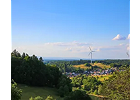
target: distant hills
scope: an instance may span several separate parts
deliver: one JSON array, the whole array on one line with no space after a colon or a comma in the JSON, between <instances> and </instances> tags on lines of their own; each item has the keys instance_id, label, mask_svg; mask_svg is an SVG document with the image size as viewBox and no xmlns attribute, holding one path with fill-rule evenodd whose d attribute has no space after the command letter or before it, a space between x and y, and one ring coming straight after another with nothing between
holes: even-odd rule
<instances>
[{"instance_id":1,"label":"distant hills","mask_svg":"<svg viewBox=\"0 0 140 100\"><path fill-rule=\"evenodd\" d=\"M81 60L79 59L86 60L91 60L89 59L84 58L72 57L43 57L43 60L66 60L70 61L75 60ZM104 59L92 59L93 61L96 60L106 60Z\"/></svg>"}]
</instances>

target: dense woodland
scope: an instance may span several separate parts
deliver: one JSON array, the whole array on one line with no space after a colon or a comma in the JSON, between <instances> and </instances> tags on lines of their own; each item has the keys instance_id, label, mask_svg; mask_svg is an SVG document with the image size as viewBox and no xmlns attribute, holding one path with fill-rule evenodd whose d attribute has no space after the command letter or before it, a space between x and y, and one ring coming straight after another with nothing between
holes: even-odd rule
<instances>
[{"instance_id":1,"label":"dense woodland","mask_svg":"<svg viewBox=\"0 0 140 100\"><path fill-rule=\"evenodd\" d=\"M59 92L59 95L63 97L66 94L72 91L71 80L65 76L60 72L58 67L51 65L46 65L42 62L42 58L40 56L39 60L35 55L31 56L28 56L30 55L24 53L21 55L18 51L14 50L11 54L11 79L12 79L16 82L22 84L24 84L32 86L45 86L57 88Z\"/></svg>"},{"instance_id":2,"label":"dense woodland","mask_svg":"<svg viewBox=\"0 0 140 100\"><path fill-rule=\"evenodd\" d=\"M43 61L42 57L38 58L34 55L30 56L26 53L20 54L18 51L14 50L11 54L11 81L12 79L11 86L11 96L12 100L21 100L22 92L21 90L17 88L17 84L25 84L31 86L36 86L43 87L47 86L48 87L57 88L57 91L60 97L63 97L64 100L91 100L91 99L88 94L101 95L105 98L111 99L114 100L129 100L130 98L130 60L102 60L94 61L93 63L99 62L100 63L108 64L112 67L119 67L117 68L125 67L125 70L120 72L114 72L110 78L109 76L109 79L102 82L96 76L96 78L91 76L83 75L81 74L71 79L67 77L68 76L62 74L63 72L74 71L81 72L85 71L83 69L75 68L71 65L85 64L89 66L90 61L86 60L68 61L51 61L43 62ZM28 100L44 100L43 98L39 96L36 97L32 97ZM52 96L48 96L45 100L55 100ZM72 91L72 87L77 89L74 91Z\"/></svg>"}]
</instances>

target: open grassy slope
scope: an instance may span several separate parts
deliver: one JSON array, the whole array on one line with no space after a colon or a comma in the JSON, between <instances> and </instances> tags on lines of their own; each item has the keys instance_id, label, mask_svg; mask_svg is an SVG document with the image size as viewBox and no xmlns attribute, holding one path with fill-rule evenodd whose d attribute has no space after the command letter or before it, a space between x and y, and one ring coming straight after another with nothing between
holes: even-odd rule
<instances>
[{"instance_id":1,"label":"open grassy slope","mask_svg":"<svg viewBox=\"0 0 140 100\"><path fill-rule=\"evenodd\" d=\"M88 67L83 64L79 64L81 65L74 65L72 66L78 68L79 67L83 69L87 69Z\"/></svg>"},{"instance_id":2,"label":"open grassy slope","mask_svg":"<svg viewBox=\"0 0 140 100\"><path fill-rule=\"evenodd\" d=\"M48 95L53 96L53 98L55 98L57 100L63 100L63 98L59 97L57 93L57 89L53 88L45 87L33 87L21 84L18 84L18 88L21 89L22 89L22 96L21 100L29 100L30 97L34 97L39 96L44 97L42 98L46 99ZM93 99L91 100L103 100L101 99L100 99L97 97L93 95L91 95L89 96ZM75 90L77 89L72 89Z\"/></svg>"},{"instance_id":3,"label":"open grassy slope","mask_svg":"<svg viewBox=\"0 0 140 100\"><path fill-rule=\"evenodd\" d=\"M89 63L93 66L97 66L103 69L106 68L110 68L110 65L106 65L101 63L95 63L93 64ZM73 67L77 67L78 68L79 67L85 69L90 68L87 66L84 65L86 64L81 64L79 65L73 65Z\"/></svg>"},{"instance_id":4,"label":"open grassy slope","mask_svg":"<svg viewBox=\"0 0 140 100\"><path fill-rule=\"evenodd\" d=\"M113 76L111 75L97 75L97 76L93 76L93 77L97 77L98 76L98 79L98 80L103 81L109 79L109 77Z\"/></svg>"},{"instance_id":5,"label":"open grassy slope","mask_svg":"<svg viewBox=\"0 0 140 100\"><path fill-rule=\"evenodd\" d=\"M44 98L45 99L46 99L48 95L53 96L53 98L55 98L57 100L63 100L63 98L60 98L57 93L57 89L53 88L45 87L35 87L27 86L22 84L18 84L18 88L21 89L22 89L22 96L21 100L30 100L28 99L32 96L33 97L40 96Z\"/></svg>"},{"instance_id":6,"label":"open grassy slope","mask_svg":"<svg viewBox=\"0 0 140 100\"><path fill-rule=\"evenodd\" d=\"M106 68L110 68L111 66L110 65L106 65L101 63L95 63L90 65L95 66L97 66L103 69Z\"/></svg>"}]
</instances>

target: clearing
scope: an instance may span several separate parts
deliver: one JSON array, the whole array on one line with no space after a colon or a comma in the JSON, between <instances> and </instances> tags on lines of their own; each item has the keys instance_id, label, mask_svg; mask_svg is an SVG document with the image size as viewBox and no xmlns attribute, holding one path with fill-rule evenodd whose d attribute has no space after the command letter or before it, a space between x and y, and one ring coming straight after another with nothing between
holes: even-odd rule
<instances>
[{"instance_id":1,"label":"clearing","mask_svg":"<svg viewBox=\"0 0 140 100\"><path fill-rule=\"evenodd\" d=\"M58 97L57 89L48 87L35 87L29 86L22 84L18 84L18 88L22 90L22 95L21 100L29 100L30 97L34 97L39 96L43 97L43 99L44 99L48 98L46 97L50 95L51 96L57 100L63 100L63 97L62 99L59 95ZM93 100L101 100L99 98L93 95L89 95L92 99Z\"/></svg>"},{"instance_id":2,"label":"clearing","mask_svg":"<svg viewBox=\"0 0 140 100\"><path fill-rule=\"evenodd\" d=\"M94 67L95 66L97 66L103 69L108 68L110 68L110 65L106 65L101 63L93 63L95 64L91 63L93 64L89 63ZM73 65L73 67L78 67L76 68L80 67L82 69L86 69L90 67L86 66L84 65L86 64L82 64L78 65Z\"/></svg>"},{"instance_id":3,"label":"clearing","mask_svg":"<svg viewBox=\"0 0 140 100\"><path fill-rule=\"evenodd\" d=\"M18 84L18 88L22 90L22 95L21 100L29 100L30 97L34 97L39 96L43 97L44 99L48 98L46 97L49 96L49 95L56 99L57 100L63 100L63 98L59 97L57 91L57 89L48 87L34 87L21 84Z\"/></svg>"}]
</instances>

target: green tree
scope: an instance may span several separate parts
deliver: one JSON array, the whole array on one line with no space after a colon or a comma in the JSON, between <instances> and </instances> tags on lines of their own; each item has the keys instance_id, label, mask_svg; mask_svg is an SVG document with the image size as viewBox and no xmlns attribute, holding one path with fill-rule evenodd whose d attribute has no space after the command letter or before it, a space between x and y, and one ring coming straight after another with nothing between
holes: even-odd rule
<instances>
[{"instance_id":1,"label":"green tree","mask_svg":"<svg viewBox=\"0 0 140 100\"><path fill-rule=\"evenodd\" d=\"M43 62L42 56L41 58L40 56L39 61Z\"/></svg>"},{"instance_id":2,"label":"green tree","mask_svg":"<svg viewBox=\"0 0 140 100\"><path fill-rule=\"evenodd\" d=\"M94 94L97 95L98 93L97 89L96 91L95 89Z\"/></svg>"},{"instance_id":3,"label":"green tree","mask_svg":"<svg viewBox=\"0 0 140 100\"><path fill-rule=\"evenodd\" d=\"M64 87L64 91L65 95L68 95L69 93L69 88L66 84Z\"/></svg>"},{"instance_id":4,"label":"green tree","mask_svg":"<svg viewBox=\"0 0 140 100\"><path fill-rule=\"evenodd\" d=\"M33 99L35 100L43 100L43 97L38 96Z\"/></svg>"},{"instance_id":5,"label":"green tree","mask_svg":"<svg viewBox=\"0 0 140 100\"><path fill-rule=\"evenodd\" d=\"M101 90L101 95L107 96L109 98L115 100L129 100L130 98L130 69L125 70L127 71L119 72L115 72L117 73L112 75L114 76L111 77L106 81L104 83Z\"/></svg>"},{"instance_id":6,"label":"green tree","mask_svg":"<svg viewBox=\"0 0 140 100\"><path fill-rule=\"evenodd\" d=\"M31 97L31 98L28 99L30 100L43 100L43 97L39 96L34 97L36 98Z\"/></svg>"},{"instance_id":7,"label":"green tree","mask_svg":"<svg viewBox=\"0 0 140 100\"><path fill-rule=\"evenodd\" d=\"M19 90L17 87L17 83L15 82L14 81L14 80L12 80L11 87L11 100L21 100L22 93L21 95L22 92L20 88Z\"/></svg>"},{"instance_id":8,"label":"green tree","mask_svg":"<svg viewBox=\"0 0 140 100\"><path fill-rule=\"evenodd\" d=\"M65 93L64 91L64 87L62 85L58 90L58 92L60 97L64 97Z\"/></svg>"},{"instance_id":9,"label":"green tree","mask_svg":"<svg viewBox=\"0 0 140 100\"><path fill-rule=\"evenodd\" d=\"M30 100L34 100L34 98L32 97L30 98L28 99Z\"/></svg>"},{"instance_id":10,"label":"green tree","mask_svg":"<svg viewBox=\"0 0 140 100\"><path fill-rule=\"evenodd\" d=\"M47 97L45 100L57 100L55 99L51 96L50 95L48 96Z\"/></svg>"},{"instance_id":11,"label":"green tree","mask_svg":"<svg viewBox=\"0 0 140 100\"><path fill-rule=\"evenodd\" d=\"M98 90L98 94L101 94L102 85L99 85Z\"/></svg>"},{"instance_id":12,"label":"green tree","mask_svg":"<svg viewBox=\"0 0 140 100\"><path fill-rule=\"evenodd\" d=\"M76 91L71 92L68 96L64 97L64 100L91 100L91 99L88 94L87 95L85 91L78 90L74 90Z\"/></svg>"}]
</instances>

